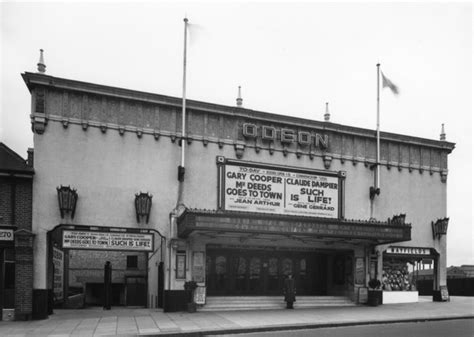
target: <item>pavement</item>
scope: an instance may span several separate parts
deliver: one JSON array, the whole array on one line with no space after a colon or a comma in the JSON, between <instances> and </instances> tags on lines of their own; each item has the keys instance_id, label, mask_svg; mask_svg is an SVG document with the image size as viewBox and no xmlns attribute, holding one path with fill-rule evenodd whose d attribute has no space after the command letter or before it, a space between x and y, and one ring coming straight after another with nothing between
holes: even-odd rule
<instances>
[{"instance_id":1,"label":"pavement","mask_svg":"<svg viewBox=\"0 0 474 337\"><path fill-rule=\"evenodd\" d=\"M345 307L324 307L308 309L280 310L224 311L187 313L183 312L165 313L160 309L136 309L120 307L114 307L109 312L96 307L76 310L57 310L47 320L0 322L0 336L33 336L37 337L48 336L52 337L87 336L197 336L216 335L266 331L306 329L343 326L423 321L474 318L474 297L451 297L450 302L432 302L430 298L419 297L419 303L393 304L386 304L376 307L361 305Z\"/></svg>"}]
</instances>

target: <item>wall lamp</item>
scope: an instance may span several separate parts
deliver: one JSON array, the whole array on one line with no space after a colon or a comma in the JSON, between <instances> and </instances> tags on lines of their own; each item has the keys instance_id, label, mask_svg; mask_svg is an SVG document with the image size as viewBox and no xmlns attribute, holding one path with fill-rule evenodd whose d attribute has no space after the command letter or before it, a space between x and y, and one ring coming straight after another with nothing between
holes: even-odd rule
<instances>
[{"instance_id":1,"label":"wall lamp","mask_svg":"<svg viewBox=\"0 0 474 337\"><path fill-rule=\"evenodd\" d=\"M140 192L139 194L135 194L135 206L137 221L139 224L141 216L142 217L146 217L146 222L148 225L150 214L150 212L152 204L152 195L148 193L146 193Z\"/></svg>"},{"instance_id":2,"label":"wall lamp","mask_svg":"<svg viewBox=\"0 0 474 337\"><path fill-rule=\"evenodd\" d=\"M60 185L62 186L55 188L57 189L58 201L61 217L63 219L66 213L70 213L72 219L74 218L76 207L78 196L77 191L69 186L64 186Z\"/></svg>"},{"instance_id":3,"label":"wall lamp","mask_svg":"<svg viewBox=\"0 0 474 337\"><path fill-rule=\"evenodd\" d=\"M444 219L439 219L435 222L430 223L432 224L433 239L435 239L437 236L439 240L440 239L442 235L446 235L448 226L449 218L442 218Z\"/></svg>"}]
</instances>

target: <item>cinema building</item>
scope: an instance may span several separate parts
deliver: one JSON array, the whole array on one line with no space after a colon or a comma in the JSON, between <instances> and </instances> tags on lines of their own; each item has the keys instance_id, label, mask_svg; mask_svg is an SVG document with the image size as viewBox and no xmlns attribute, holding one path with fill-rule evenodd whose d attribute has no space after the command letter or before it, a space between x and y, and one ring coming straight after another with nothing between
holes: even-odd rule
<instances>
[{"instance_id":1,"label":"cinema building","mask_svg":"<svg viewBox=\"0 0 474 337\"><path fill-rule=\"evenodd\" d=\"M142 305L152 308L162 307L166 310L182 310L185 281L195 280L198 286L194 296L200 310L231 304L230 296L276 298L283 309L282 290L284 278L291 273L296 280L297 298L341 300L353 303L365 302L369 279L380 279L386 292L396 294L414 291L406 270L422 259L430 259L434 267L436 292L446 285L446 206L447 158L455 145L444 140L434 140L383 132L380 139L380 191L374 185L374 175L377 169L375 131L332 123L326 115L326 121L316 121L251 110L240 105L230 106L187 100L184 138L182 131L182 100L178 98L82 82L27 72L22 75L32 97L31 119L35 151L33 195L34 269L35 301L46 304L52 293L67 307L73 283L75 288L99 282L99 276L89 283L86 273L73 273L69 267L79 254L93 268L100 269L106 261L112 261L112 284L123 284L116 297L126 299L134 274L115 274L117 265L125 265L130 254L147 264L139 274L145 294ZM185 166L180 157L184 145Z\"/></svg>"}]
</instances>

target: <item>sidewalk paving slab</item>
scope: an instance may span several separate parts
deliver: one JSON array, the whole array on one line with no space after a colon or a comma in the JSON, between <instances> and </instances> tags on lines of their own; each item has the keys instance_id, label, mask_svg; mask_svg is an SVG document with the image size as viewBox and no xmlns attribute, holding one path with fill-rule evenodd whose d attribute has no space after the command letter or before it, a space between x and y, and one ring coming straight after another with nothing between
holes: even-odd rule
<instances>
[{"instance_id":1,"label":"sidewalk paving slab","mask_svg":"<svg viewBox=\"0 0 474 337\"><path fill-rule=\"evenodd\" d=\"M364 306L309 308L289 310L285 309L273 310L226 311L187 313L165 313L159 309L128 308L118 307L105 311L100 308L90 308L78 310L58 310L46 320L20 322L0 322L0 336L28 337L33 336L55 337L88 336L120 336L125 337L141 335L146 336L197 336L230 334L234 333L305 329L310 328L422 321L467 318L474 318L474 297L451 297L451 302L433 302L421 297L419 303L391 304L374 307Z\"/></svg>"}]
</instances>

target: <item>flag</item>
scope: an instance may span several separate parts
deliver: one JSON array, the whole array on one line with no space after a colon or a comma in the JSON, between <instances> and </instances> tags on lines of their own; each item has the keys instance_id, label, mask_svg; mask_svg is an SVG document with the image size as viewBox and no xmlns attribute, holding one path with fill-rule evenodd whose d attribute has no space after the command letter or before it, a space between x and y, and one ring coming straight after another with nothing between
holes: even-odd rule
<instances>
[{"instance_id":1,"label":"flag","mask_svg":"<svg viewBox=\"0 0 474 337\"><path fill-rule=\"evenodd\" d=\"M393 94L397 95L399 94L399 90L397 86L392 82L381 72L382 80L382 87L384 88L386 87L390 88L393 93Z\"/></svg>"}]
</instances>

